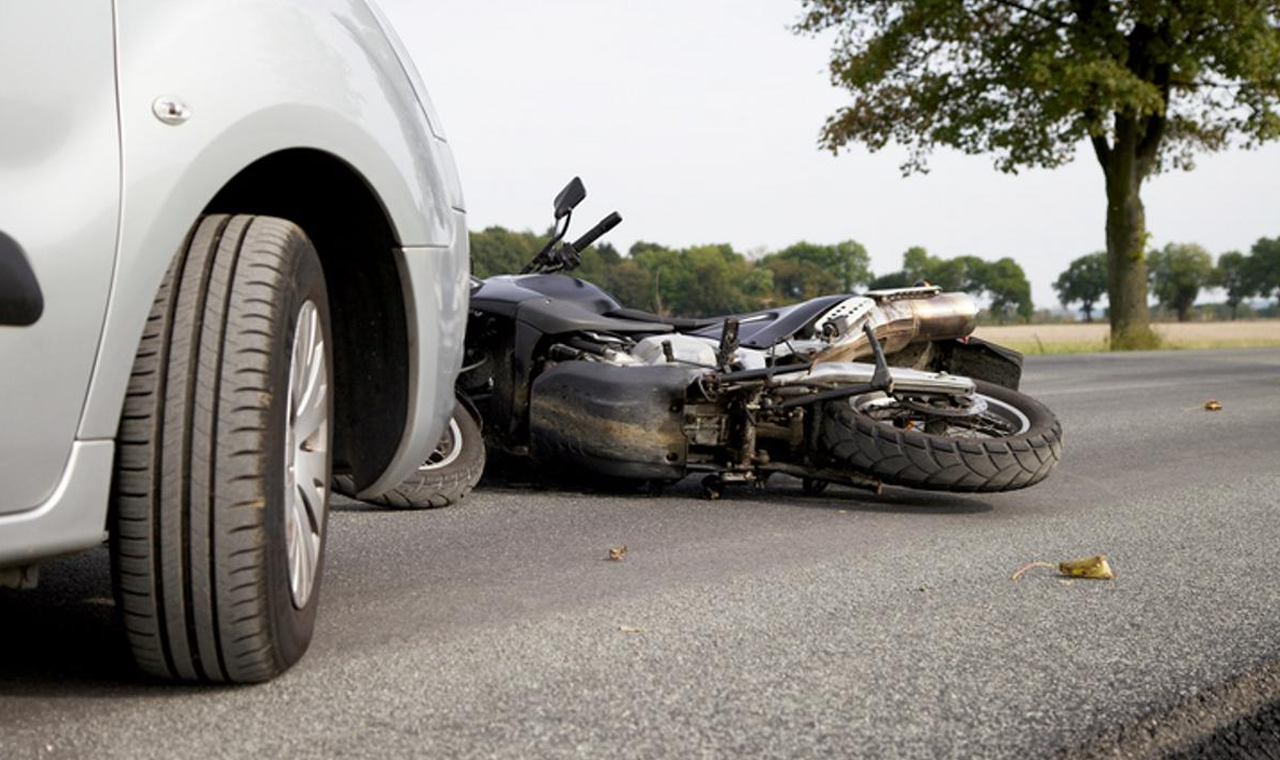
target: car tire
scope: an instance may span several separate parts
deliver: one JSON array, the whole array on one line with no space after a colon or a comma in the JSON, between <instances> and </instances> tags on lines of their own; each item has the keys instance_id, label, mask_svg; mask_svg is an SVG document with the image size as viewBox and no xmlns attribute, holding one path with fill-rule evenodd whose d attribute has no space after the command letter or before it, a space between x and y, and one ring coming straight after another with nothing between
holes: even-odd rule
<instances>
[{"instance_id":1,"label":"car tire","mask_svg":"<svg viewBox=\"0 0 1280 760\"><path fill-rule=\"evenodd\" d=\"M120 424L109 528L113 583L133 657L143 672L164 679L219 682L262 682L284 671L303 655L313 635L323 562L332 451L333 383L328 301L322 268L311 242L299 227L283 219L244 215L203 217L169 268L155 299L136 356Z\"/></svg>"}]
</instances>

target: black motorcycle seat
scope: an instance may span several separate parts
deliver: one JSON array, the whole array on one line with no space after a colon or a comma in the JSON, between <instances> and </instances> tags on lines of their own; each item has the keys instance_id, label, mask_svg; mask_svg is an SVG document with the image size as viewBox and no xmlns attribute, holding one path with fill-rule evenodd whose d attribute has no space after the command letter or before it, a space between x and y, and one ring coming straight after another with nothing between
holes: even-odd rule
<instances>
[{"instance_id":1,"label":"black motorcycle seat","mask_svg":"<svg viewBox=\"0 0 1280 760\"><path fill-rule=\"evenodd\" d=\"M606 313L605 315L613 318L668 325L678 331L692 331L721 324L726 317L689 318L660 315L638 309L623 307Z\"/></svg>"}]
</instances>

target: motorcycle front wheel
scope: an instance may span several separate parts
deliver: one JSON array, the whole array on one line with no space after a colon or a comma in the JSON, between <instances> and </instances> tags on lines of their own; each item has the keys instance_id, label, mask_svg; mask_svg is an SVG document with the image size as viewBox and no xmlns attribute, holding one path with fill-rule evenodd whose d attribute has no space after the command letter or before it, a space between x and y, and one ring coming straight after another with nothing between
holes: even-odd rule
<instances>
[{"instance_id":1,"label":"motorcycle front wheel","mask_svg":"<svg viewBox=\"0 0 1280 760\"><path fill-rule=\"evenodd\" d=\"M479 424L465 404L458 403L437 446L413 474L398 486L382 495L365 501L383 506L399 508L437 508L455 505L468 495L481 479L485 467L486 451ZM338 492L354 497L355 485L349 476L340 475L335 478Z\"/></svg>"},{"instance_id":2,"label":"motorcycle front wheel","mask_svg":"<svg viewBox=\"0 0 1280 760\"><path fill-rule=\"evenodd\" d=\"M1062 429L1054 414L1040 402L1016 391L977 380L974 405L966 410L933 406L922 401L875 393L827 403L821 411L819 441L823 454L833 465L871 475L888 484L927 490L962 492L996 492L1025 488L1044 480L1058 464L1062 449Z\"/></svg>"}]
</instances>

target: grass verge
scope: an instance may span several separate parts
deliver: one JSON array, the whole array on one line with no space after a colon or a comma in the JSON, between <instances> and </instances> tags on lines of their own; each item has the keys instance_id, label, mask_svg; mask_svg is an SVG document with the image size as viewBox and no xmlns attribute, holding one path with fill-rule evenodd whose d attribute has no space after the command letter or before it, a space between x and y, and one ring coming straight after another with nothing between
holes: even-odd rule
<instances>
[{"instance_id":1,"label":"grass verge","mask_svg":"<svg viewBox=\"0 0 1280 760\"><path fill-rule=\"evenodd\" d=\"M1000 344L1028 355L1057 355L1110 352L1108 340L1066 341L1047 341L1007 340L991 339ZM1164 340L1158 350L1188 350L1280 347L1280 339L1251 339L1194 340Z\"/></svg>"},{"instance_id":2,"label":"grass verge","mask_svg":"<svg viewBox=\"0 0 1280 760\"><path fill-rule=\"evenodd\" d=\"M1105 352L1110 350L1108 328L1104 323L1069 324L984 326L975 331L976 336L1017 350L1029 355L1054 355ZM1153 326L1155 334L1159 336L1159 348L1174 350L1280 347L1280 320L1251 320L1231 322L1209 322L1158 324Z\"/></svg>"}]
</instances>

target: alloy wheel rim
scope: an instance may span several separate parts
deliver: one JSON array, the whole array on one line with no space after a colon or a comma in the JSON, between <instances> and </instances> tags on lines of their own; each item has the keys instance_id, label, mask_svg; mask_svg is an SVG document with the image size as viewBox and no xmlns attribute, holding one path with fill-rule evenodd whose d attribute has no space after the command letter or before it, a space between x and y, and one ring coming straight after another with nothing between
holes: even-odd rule
<instances>
[{"instance_id":1,"label":"alloy wheel rim","mask_svg":"<svg viewBox=\"0 0 1280 760\"><path fill-rule=\"evenodd\" d=\"M284 497L286 550L291 595L294 606L299 609L305 607L313 592L319 565L329 488L328 449L330 415L327 354L319 312L314 302L307 299L299 309L290 360L285 450L285 490Z\"/></svg>"},{"instance_id":2,"label":"alloy wheel rim","mask_svg":"<svg viewBox=\"0 0 1280 760\"><path fill-rule=\"evenodd\" d=\"M1027 433L1031 427L1030 418L1016 406L984 394L974 393L971 410L959 414L952 412L938 413L935 419L946 427L945 432L935 433L944 437L957 438L1003 438ZM856 411L882 423L893 424L895 413L905 412L907 416L916 415L930 415L920 404L905 404L894 396L881 393L852 397L849 404ZM930 432L922 427L923 432Z\"/></svg>"},{"instance_id":3,"label":"alloy wheel rim","mask_svg":"<svg viewBox=\"0 0 1280 760\"><path fill-rule=\"evenodd\" d=\"M419 471L428 471L438 469L447 466L457 460L463 450L462 437L460 427L455 417L451 417L448 424L446 431L437 447L424 463L418 467Z\"/></svg>"}]
</instances>

